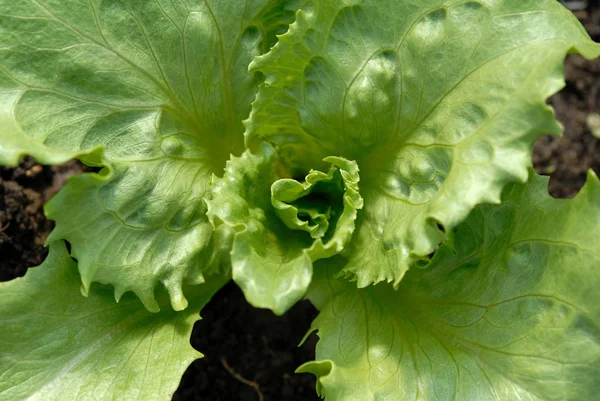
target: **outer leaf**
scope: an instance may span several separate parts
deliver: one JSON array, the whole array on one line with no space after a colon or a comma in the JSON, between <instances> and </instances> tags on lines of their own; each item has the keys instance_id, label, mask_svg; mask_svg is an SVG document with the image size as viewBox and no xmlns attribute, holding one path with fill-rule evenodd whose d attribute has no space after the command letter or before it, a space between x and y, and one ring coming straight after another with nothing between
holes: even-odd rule
<instances>
[{"instance_id":1,"label":"outer leaf","mask_svg":"<svg viewBox=\"0 0 600 401\"><path fill-rule=\"evenodd\" d=\"M104 164L109 166L102 176L89 176L72 180L59 198L48 205L49 216L57 220L57 228L50 240L67 239L78 257L86 291L91 281L115 284L117 298L126 290L133 290L151 311L159 309L153 295L155 282L163 281L172 295L172 306L179 311L188 305L181 290L183 284L201 282L209 266L200 265L200 258L211 259L207 255L211 229L202 199L207 190L211 173L220 173L230 153L242 153L242 119L246 117L261 77L246 70L254 56L266 51L274 41L274 34L285 30L292 15L280 1L260 0L246 4L237 1L165 0L92 1L0 0L0 96L5 102L1 108L12 129L0 128L0 160L14 164L17 156L29 152L52 164L98 147L104 147Z\"/></svg>"},{"instance_id":2,"label":"outer leaf","mask_svg":"<svg viewBox=\"0 0 600 401\"><path fill-rule=\"evenodd\" d=\"M448 400L475 401L498 400L597 400L600 365L600 253L596 233L600 225L600 181L590 172L589 183L573 201L551 199L546 192L547 179L533 177L527 185L516 185L506 189L501 206L477 207L455 233L456 250L444 244L432 260L429 270L410 270L397 290L385 284L359 290L340 280L325 281L312 293L322 311L314 324L321 339L317 347L317 361L299 368L318 374L320 391L328 401L355 400Z\"/></svg>"},{"instance_id":3,"label":"outer leaf","mask_svg":"<svg viewBox=\"0 0 600 401\"><path fill-rule=\"evenodd\" d=\"M475 204L499 202L502 188L510 181L526 181L532 141L541 133L561 133L545 100L563 86L562 63L567 51L577 51L590 58L600 54L600 50L570 13L555 0L515 1L414 0L383 2L376 0L316 0L299 11L296 21L270 52L254 61L251 67L266 74L247 124L247 141L251 147L265 139L277 147L291 168L302 170L319 167L322 158L333 153L358 162L362 178L361 192L366 205L358 220L352 249L346 252L349 262L343 273L353 276L361 287L381 281L399 282L408 266L427 257L451 229L464 219Z\"/></svg>"},{"instance_id":4,"label":"outer leaf","mask_svg":"<svg viewBox=\"0 0 600 401\"><path fill-rule=\"evenodd\" d=\"M104 288L95 290L87 298L81 297L79 276L74 262L70 258L61 240L51 245L49 257L42 266L29 270L25 277L1 284L0 323L0 400L108 400L117 399L146 400L170 400L186 367L201 355L190 346L189 339L194 322L198 320L198 312L224 283L223 279L214 280L195 291L196 296L191 299L192 306L184 312L165 311L158 314L149 313L136 298L128 297L115 305L111 292Z\"/></svg>"},{"instance_id":5,"label":"outer leaf","mask_svg":"<svg viewBox=\"0 0 600 401\"><path fill-rule=\"evenodd\" d=\"M311 170L303 183L287 178L279 179L278 158L275 151L270 145L263 143L255 155L248 151L238 158L233 157L227 164L223 178L213 177L213 197L208 202L208 215L212 220L214 226L225 225L235 232L231 253L233 279L240 286L249 302L257 307L272 309L277 314L282 314L303 297L312 279L312 261L330 257L340 252L351 238L358 209L362 208L362 199L358 191L358 170L355 163L335 157L325 159L332 164L328 173ZM317 194L321 197L309 198Z\"/></svg>"},{"instance_id":6,"label":"outer leaf","mask_svg":"<svg viewBox=\"0 0 600 401\"><path fill-rule=\"evenodd\" d=\"M183 284L199 284L205 281L204 274L217 270L218 264L207 263L213 250L209 246L212 228L205 214L206 208L202 200L206 189L209 171L202 171L192 162L180 161L150 161L145 163L134 163L114 173L104 169L104 174L86 174L70 179L66 187L45 206L47 215L58 222L55 229L48 238L49 243L66 237L72 245L72 256L78 259L84 294L88 293L92 281L114 284L115 299L119 300L126 291L134 291L150 311L158 311L159 307L154 295L156 284L161 282L169 292L173 309L180 310L187 308L187 302L182 289Z\"/></svg>"},{"instance_id":7,"label":"outer leaf","mask_svg":"<svg viewBox=\"0 0 600 401\"><path fill-rule=\"evenodd\" d=\"M40 143L34 142L26 135L22 131L17 125L11 115L11 110L19 96L20 92L0 92L0 165L17 166L21 157L25 155L31 155L37 159L40 163L49 164L58 164L63 163L75 157L81 158L85 157L92 160L101 160L101 152L97 150L89 154L85 154L77 152L58 151L47 147Z\"/></svg>"}]
</instances>

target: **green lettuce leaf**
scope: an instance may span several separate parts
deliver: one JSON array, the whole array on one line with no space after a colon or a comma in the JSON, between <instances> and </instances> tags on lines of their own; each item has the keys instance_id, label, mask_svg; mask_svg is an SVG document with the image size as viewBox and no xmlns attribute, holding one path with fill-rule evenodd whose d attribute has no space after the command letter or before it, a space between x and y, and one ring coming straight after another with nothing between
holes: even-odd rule
<instances>
[{"instance_id":1,"label":"green lettuce leaf","mask_svg":"<svg viewBox=\"0 0 600 401\"><path fill-rule=\"evenodd\" d=\"M0 92L0 165L15 166L19 164L20 158L26 155L31 155L39 162L45 164L61 164L73 158L83 158L98 163L102 158L102 153L100 149L95 149L90 152L83 152L59 150L49 148L41 143L33 141L23 132L13 119L12 110L19 97L20 92Z\"/></svg>"},{"instance_id":2,"label":"green lettuce leaf","mask_svg":"<svg viewBox=\"0 0 600 401\"><path fill-rule=\"evenodd\" d=\"M247 117L261 77L259 73L249 73L247 68L254 56L266 52L275 42L275 34L285 30L293 15L284 2L273 0L261 0L246 4L234 1L197 1L175 2L166 0L102 1L0 0L0 92L2 124L0 128L0 162L14 164L20 155L30 153L47 163L57 163L79 155L85 163L106 166L102 174L72 179L60 196L48 205L47 212L58 224L49 241L68 239L78 260L86 293L92 281L114 284L117 299L126 291L134 291L151 311L159 310L154 295L155 283L162 282L171 294L173 309L182 310L187 304L181 286L201 282L213 266L202 265L202 260L210 260L211 227L206 217L202 199L208 190L211 173L221 173L230 153L239 154L243 151L243 119ZM86 157L88 151L103 148L104 156Z\"/></svg>"},{"instance_id":3,"label":"green lettuce leaf","mask_svg":"<svg viewBox=\"0 0 600 401\"><path fill-rule=\"evenodd\" d=\"M189 339L194 322L199 319L198 312L225 282L224 278L211 281L196 289L190 300L190 308L183 312L165 311L157 314L148 312L135 296L127 296L119 304L115 304L111 290L95 287L87 299L81 295L79 274L62 241L56 241L50 247L50 255L44 264L28 271L25 277L0 284L1 301L0 308L0 400L89 400L93 399L170 400L187 365L202 355L191 347Z\"/></svg>"},{"instance_id":4,"label":"green lettuce leaf","mask_svg":"<svg viewBox=\"0 0 600 401\"><path fill-rule=\"evenodd\" d=\"M310 296L322 310L314 323L320 338L316 353L317 362L308 363L298 370L315 373L319 378L319 389L328 401L355 400L450 400L473 401L500 400L573 401L597 399L600 364L600 252L597 235L600 224L600 181L590 172L586 186L574 200L556 200L547 195L547 179L534 176L527 183L506 187L501 205L477 207L453 234L453 246L443 244L426 269L414 269L408 272L396 291L386 283L360 290L342 280L331 278L318 280Z\"/></svg>"},{"instance_id":5,"label":"green lettuce leaf","mask_svg":"<svg viewBox=\"0 0 600 401\"><path fill-rule=\"evenodd\" d=\"M214 177L212 198L207 200L208 214L214 226L226 226L234 235L231 252L232 277L243 291L248 301L256 307L268 308L281 315L302 298L311 281L314 261L338 254L351 239L357 212L363 205L358 189L359 178L356 163L337 157L328 157L324 160L331 165L327 173L313 170L308 173L302 182L286 177L287 172L278 170L281 166L276 151L268 143L263 143L255 154L247 150L240 158L232 157L228 163L223 178Z\"/></svg>"},{"instance_id":6,"label":"green lettuce leaf","mask_svg":"<svg viewBox=\"0 0 600 401\"><path fill-rule=\"evenodd\" d=\"M499 203L502 188L511 181L526 181L532 142L543 133L560 134L560 128L544 100L563 86L562 62L567 51L578 52L589 58L599 56L600 50L569 11L553 0L518 2L412 0L391 2L314 0L299 10L295 22L269 53L254 60L250 68L266 74L247 122L246 143L253 149L264 139L276 147L290 169L304 170L321 167L323 157L334 154L357 162L361 170L361 191L366 207L359 215L353 246L344 253L349 262L342 273L356 279L360 288L381 281L399 283L409 266L427 261L440 242L478 203Z\"/></svg>"}]
</instances>

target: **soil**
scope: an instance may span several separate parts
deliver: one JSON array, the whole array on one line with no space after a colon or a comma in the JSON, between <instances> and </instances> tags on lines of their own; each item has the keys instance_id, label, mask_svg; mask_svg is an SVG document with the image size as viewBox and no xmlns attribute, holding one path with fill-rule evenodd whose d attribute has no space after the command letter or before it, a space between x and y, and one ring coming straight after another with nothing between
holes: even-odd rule
<instances>
[{"instance_id":1,"label":"soil","mask_svg":"<svg viewBox=\"0 0 600 401\"><path fill-rule=\"evenodd\" d=\"M40 265L47 255L47 249L43 246L46 238L54 226L52 221L46 220L43 210L44 203L52 197L65 184L68 177L86 171L87 167L75 161L71 161L63 165L57 166L42 166L38 164L30 157L25 157L17 168L0 167L0 281L7 281L13 278L23 276L28 267Z\"/></svg>"},{"instance_id":2,"label":"soil","mask_svg":"<svg viewBox=\"0 0 600 401\"><path fill-rule=\"evenodd\" d=\"M193 363L186 372L173 399L179 401L195 400L232 401L319 401L315 391L315 378L306 374L298 375L293 372L301 363L314 359L315 334L311 335L301 347L297 347L317 313L309 303L301 302L281 318L268 311L255 309L247 304L240 290L232 283L220 290L202 313L203 318L194 328L191 341L193 346L205 354L204 358ZM566 88L549 100L564 128L563 138L544 136L535 143L533 160L537 173L551 175L549 191L555 197L574 197L584 183L587 170L592 169L600 176L600 140L592 136L585 119L592 113L600 113L600 60L586 61L578 56L570 55L565 62ZM86 167L73 161L61 166L46 167L38 165L30 158L25 158L17 168L0 168L0 282L24 275L27 267L39 265L48 253L42 244L54 225L43 217L43 204L64 185L68 176L86 171ZM600 42L600 10L595 1L590 1L588 9L576 13L594 39Z\"/></svg>"},{"instance_id":3,"label":"soil","mask_svg":"<svg viewBox=\"0 0 600 401\"><path fill-rule=\"evenodd\" d=\"M316 310L307 300L296 305L282 317L278 317L268 310L255 309L246 302L241 290L232 282L219 292L201 313L203 319L196 323L192 335L192 345L205 354L205 358L195 361L184 375L179 389L175 394L173 401L204 401L208 400L221 401L316 401L321 399L316 396L314 375L305 374L294 374L294 370L306 361L314 360L314 350L317 340L316 335L312 334L299 348L298 345L306 333L317 314Z\"/></svg>"},{"instance_id":4,"label":"soil","mask_svg":"<svg viewBox=\"0 0 600 401\"><path fill-rule=\"evenodd\" d=\"M592 135L587 123L588 116L593 113L600 113L600 59L589 61L578 55L568 55L565 64L565 71L566 85L564 89L549 99L549 103L555 110L557 118L564 126L563 136L559 137L547 135L538 139L534 147L533 158L533 163L537 172L541 174L550 175L549 191L552 196L560 198L570 198L576 195L585 182L587 172L590 168L600 175L600 140ZM589 0L587 10L574 12L590 35L596 42L600 41L600 5L597 0ZM571 2L565 1L567 5Z\"/></svg>"}]
</instances>

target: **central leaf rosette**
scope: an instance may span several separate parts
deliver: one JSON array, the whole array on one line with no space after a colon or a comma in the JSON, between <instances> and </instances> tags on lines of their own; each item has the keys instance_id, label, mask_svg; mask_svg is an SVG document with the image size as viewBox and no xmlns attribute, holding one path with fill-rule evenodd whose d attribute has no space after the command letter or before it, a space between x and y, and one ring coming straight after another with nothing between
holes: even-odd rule
<instances>
[{"instance_id":1,"label":"central leaf rosette","mask_svg":"<svg viewBox=\"0 0 600 401\"><path fill-rule=\"evenodd\" d=\"M330 165L328 172L312 170L302 179L292 179L280 161L276 151L271 145L263 143L254 154L248 150L240 158L234 157L228 162L223 178L213 177L212 188L212 199L207 201L209 218L214 226L232 235L231 259L233 279L240 286L249 302L258 307L268 308L281 315L304 295L311 281L313 272L313 262L339 254L350 240L355 229L356 211L364 206L358 187L359 176L357 163L340 157L327 157L323 160Z\"/></svg>"}]
</instances>

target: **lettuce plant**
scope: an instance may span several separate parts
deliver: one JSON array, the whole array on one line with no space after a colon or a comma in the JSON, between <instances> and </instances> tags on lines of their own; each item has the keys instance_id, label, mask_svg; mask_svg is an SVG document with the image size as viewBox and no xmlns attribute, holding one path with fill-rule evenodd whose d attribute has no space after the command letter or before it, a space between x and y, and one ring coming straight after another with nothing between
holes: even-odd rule
<instances>
[{"instance_id":1,"label":"lettuce plant","mask_svg":"<svg viewBox=\"0 0 600 401\"><path fill-rule=\"evenodd\" d=\"M598 398L600 363L600 249L596 238L600 224L600 183L592 171L582 192L573 200L553 200L546 192L547 181L530 170L531 145L540 134L562 131L545 100L563 86L562 62L568 51L596 58L600 51L574 17L555 0L408 0L384 2L377 0L253 0L244 2L229 0L0 0L0 164L15 165L25 153L51 165L73 158L102 169L75 177L46 205L46 214L57 223L47 242L51 251L46 261L22 278L0 284L0 400L169 399L188 363L201 355L191 348L188 337L199 312L217 290L233 278L251 304L283 315L296 301L307 297L321 311L312 328L320 335L315 360L298 369L318 376L317 392L328 401L375 400L590 400Z\"/></svg>"}]
</instances>

